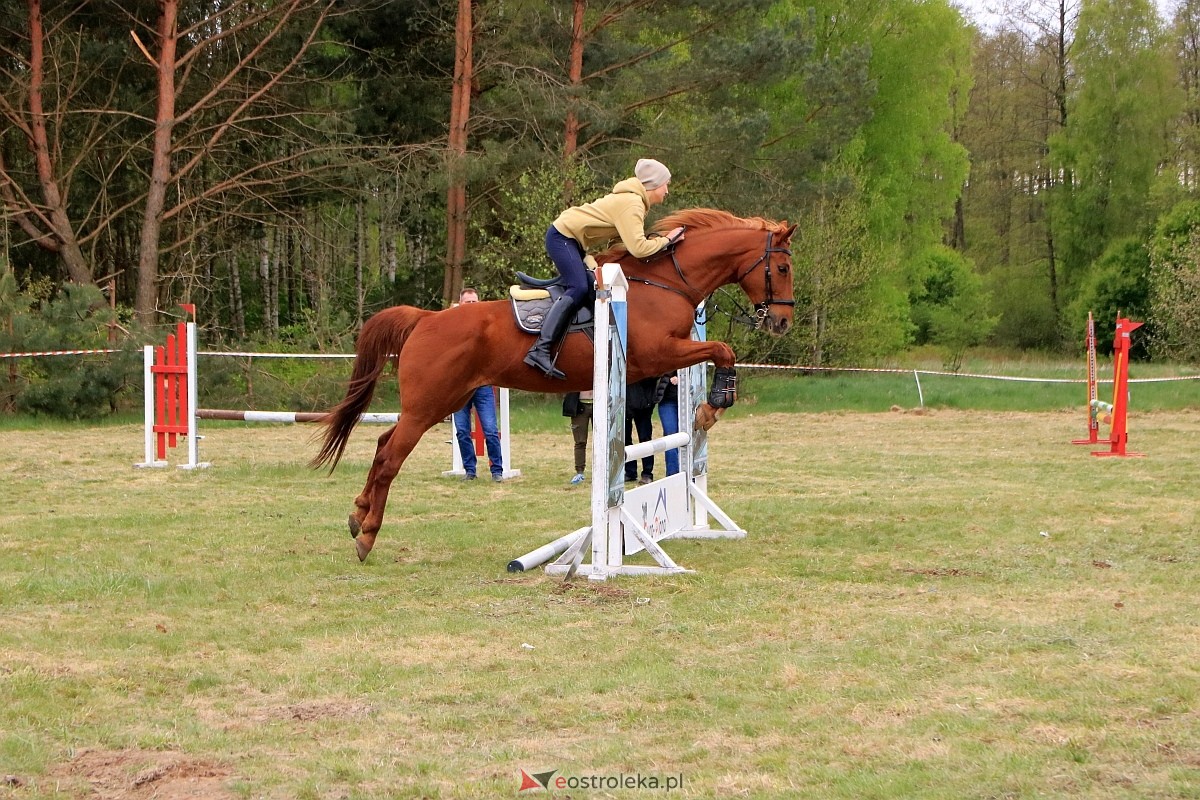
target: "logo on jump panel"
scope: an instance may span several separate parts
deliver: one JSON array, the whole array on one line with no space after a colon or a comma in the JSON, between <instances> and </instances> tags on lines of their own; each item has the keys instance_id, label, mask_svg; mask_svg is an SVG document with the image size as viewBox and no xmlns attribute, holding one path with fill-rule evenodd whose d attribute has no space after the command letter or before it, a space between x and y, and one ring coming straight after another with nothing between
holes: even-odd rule
<instances>
[{"instance_id":1,"label":"logo on jump panel","mask_svg":"<svg viewBox=\"0 0 1200 800\"><path fill-rule=\"evenodd\" d=\"M551 779L558 771L557 769L546 772L530 774L523 769L521 771L521 783L518 793L533 790L548 790L548 785Z\"/></svg>"}]
</instances>

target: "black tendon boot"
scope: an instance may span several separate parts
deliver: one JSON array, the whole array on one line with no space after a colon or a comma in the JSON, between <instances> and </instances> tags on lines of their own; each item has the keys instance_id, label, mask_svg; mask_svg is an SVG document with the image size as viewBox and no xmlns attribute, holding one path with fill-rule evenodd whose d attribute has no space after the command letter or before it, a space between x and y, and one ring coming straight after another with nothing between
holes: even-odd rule
<instances>
[{"instance_id":1,"label":"black tendon boot","mask_svg":"<svg viewBox=\"0 0 1200 800\"><path fill-rule=\"evenodd\" d=\"M544 317L539 335L535 343L529 350L524 359L525 363L539 370L549 377L565 379L566 375L555 367L551 352L561 340L573 317L575 308L571 298L565 295L558 298Z\"/></svg>"}]
</instances>

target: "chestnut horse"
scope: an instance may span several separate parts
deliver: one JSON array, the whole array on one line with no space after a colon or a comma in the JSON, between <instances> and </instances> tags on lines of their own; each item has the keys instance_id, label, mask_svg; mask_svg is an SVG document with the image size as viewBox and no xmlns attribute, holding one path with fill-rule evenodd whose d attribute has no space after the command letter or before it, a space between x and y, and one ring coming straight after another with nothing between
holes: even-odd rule
<instances>
[{"instance_id":1,"label":"chestnut horse","mask_svg":"<svg viewBox=\"0 0 1200 800\"><path fill-rule=\"evenodd\" d=\"M564 341L556 364L568 377L558 381L525 364L522 359L534 339L518 327L508 300L463 304L439 312L401 305L378 312L364 324L357 341L353 371L346 396L323 420L322 447L310 465L335 467L360 416L368 407L385 366L396 359L402 411L396 424L380 436L363 491L355 498L349 526L360 562L371 552L380 528L391 483L423 433L463 406L477 386L490 385L543 393L563 393L590 389L593 375L593 347L589 336L571 332ZM793 311L792 276L789 242L796 226L757 218L745 219L711 209L694 209L667 216L654 227L659 232L686 225L686 238L667 251L641 261L620 249L598 256L600 263L619 261L629 281L627 379L631 382L710 360L729 377L727 401L715 400L719 386L698 415L697 424L707 429L717 420L713 407L732 404L734 352L725 342L691 340L694 313L701 302L722 285L737 283L757 308L758 319L772 334L781 335L791 327Z\"/></svg>"}]
</instances>

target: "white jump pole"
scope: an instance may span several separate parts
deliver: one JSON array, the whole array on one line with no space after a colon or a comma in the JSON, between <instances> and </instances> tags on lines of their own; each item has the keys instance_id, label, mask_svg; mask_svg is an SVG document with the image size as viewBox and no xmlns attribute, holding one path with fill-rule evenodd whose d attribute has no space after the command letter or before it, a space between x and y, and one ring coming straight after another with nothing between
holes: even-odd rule
<instances>
[{"instance_id":1,"label":"white jump pole","mask_svg":"<svg viewBox=\"0 0 1200 800\"><path fill-rule=\"evenodd\" d=\"M186 402L188 454L188 463L179 465L180 469L193 469L210 467L210 462L198 462L198 442L199 438L197 424L198 384L196 322L187 322L186 327L186 355L187 397Z\"/></svg>"},{"instance_id":2,"label":"white jump pole","mask_svg":"<svg viewBox=\"0 0 1200 800\"><path fill-rule=\"evenodd\" d=\"M508 572L521 572L530 570L558 557L580 538L590 533L590 526L586 526L561 537L516 559L510 561L507 567Z\"/></svg>"},{"instance_id":3,"label":"white jump pole","mask_svg":"<svg viewBox=\"0 0 1200 800\"><path fill-rule=\"evenodd\" d=\"M235 421L259 423L282 423L289 424L322 422L328 415L324 412L259 411L249 410L242 411L215 409L198 409L196 415L198 419L225 421ZM359 415L358 419L359 423L380 424L395 424L399 418L399 414L394 412L366 412Z\"/></svg>"},{"instance_id":4,"label":"white jump pole","mask_svg":"<svg viewBox=\"0 0 1200 800\"><path fill-rule=\"evenodd\" d=\"M140 468L161 468L167 466L167 461L157 459L156 444L156 437L153 429L155 424L155 395L153 369L155 349L153 345L146 345L143 349L144 421L144 461L133 465Z\"/></svg>"}]
</instances>

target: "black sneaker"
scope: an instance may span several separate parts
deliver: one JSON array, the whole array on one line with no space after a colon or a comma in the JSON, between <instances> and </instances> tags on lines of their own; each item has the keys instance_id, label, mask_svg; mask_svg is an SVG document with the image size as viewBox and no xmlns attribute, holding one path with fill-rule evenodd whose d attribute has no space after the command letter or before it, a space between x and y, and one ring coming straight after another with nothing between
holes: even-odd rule
<instances>
[{"instance_id":1,"label":"black sneaker","mask_svg":"<svg viewBox=\"0 0 1200 800\"><path fill-rule=\"evenodd\" d=\"M462 481L469 481L476 480L476 474L465 474L459 479Z\"/></svg>"}]
</instances>

